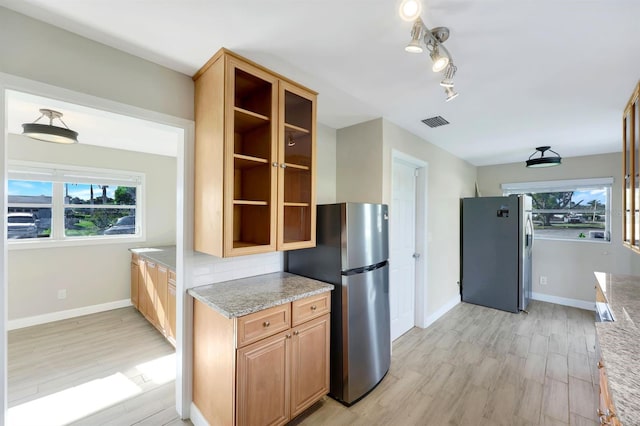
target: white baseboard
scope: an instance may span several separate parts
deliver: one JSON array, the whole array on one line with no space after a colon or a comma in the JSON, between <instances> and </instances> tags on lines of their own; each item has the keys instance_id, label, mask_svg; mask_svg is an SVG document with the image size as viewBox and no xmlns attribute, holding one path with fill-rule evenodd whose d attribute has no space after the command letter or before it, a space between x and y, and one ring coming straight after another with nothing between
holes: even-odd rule
<instances>
[{"instance_id":1,"label":"white baseboard","mask_svg":"<svg viewBox=\"0 0 640 426\"><path fill-rule=\"evenodd\" d=\"M532 299L541 301L546 302L588 310L595 311L595 300L592 302L582 300L566 298L540 293L532 292Z\"/></svg>"},{"instance_id":2,"label":"white baseboard","mask_svg":"<svg viewBox=\"0 0 640 426\"><path fill-rule=\"evenodd\" d=\"M428 327L454 307L460 303L461 299L459 294L452 298L439 309L428 317L427 318L425 323L424 328Z\"/></svg>"},{"instance_id":3,"label":"white baseboard","mask_svg":"<svg viewBox=\"0 0 640 426\"><path fill-rule=\"evenodd\" d=\"M91 314L116 309L131 306L131 301L127 299L122 300L67 310L54 312L46 314L10 320L7 322L7 330L13 330L47 323Z\"/></svg>"},{"instance_id":4,"label":"white baseboard","mask_svg":"<svg viewBox=\"0 0 640 426\"><path fill-rule=\"evenodd\" d=\"M190 406L190 419L194 426L210 426L209 424L202 414L198 409L196 405L192 402Z\"/></svg>"}]
</instances>

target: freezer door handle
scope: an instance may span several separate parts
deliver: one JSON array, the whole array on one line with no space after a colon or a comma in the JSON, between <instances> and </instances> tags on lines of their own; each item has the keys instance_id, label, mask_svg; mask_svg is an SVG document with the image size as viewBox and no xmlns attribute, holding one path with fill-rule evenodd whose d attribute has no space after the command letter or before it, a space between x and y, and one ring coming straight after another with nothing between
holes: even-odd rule
<instances>
[{"instance_id":1,"label":"freezer door handle","mask_svg":"<svg viewBox=\"0 0 640 426\"><path fill-rule=\"evenodd\" d=\"M411 256L415 259L421 258L419 257L421 256L420 253L415 253Z\"/></svg>"}]
</instances>

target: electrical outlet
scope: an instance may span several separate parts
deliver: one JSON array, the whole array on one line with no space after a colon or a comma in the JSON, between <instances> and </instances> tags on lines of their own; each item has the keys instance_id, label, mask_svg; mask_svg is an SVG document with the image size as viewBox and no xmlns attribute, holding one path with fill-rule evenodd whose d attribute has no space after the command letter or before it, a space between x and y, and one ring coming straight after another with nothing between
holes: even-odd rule
<instances>
[{"instance_id":1,"label":"electrical outlet","mask_svg":"<svg viewBox=\"0 0 640 426\"><path fill-rule=\"evenodd\" d=\"M540 276L539 280L539 284L542 285L547 285L548 283L548 281L547 276Z\"/></svg>"},{"instance_id":2,"label":"electrical outlet","mask_svg":"<svg viewBox=\"0 0 640 426\"><path fill-rule=\"evenodd\" d=\"M66 299L67 295L66 289L59 289L57 294L57 298L60 299Z\"/></svg>"}]
</instances>

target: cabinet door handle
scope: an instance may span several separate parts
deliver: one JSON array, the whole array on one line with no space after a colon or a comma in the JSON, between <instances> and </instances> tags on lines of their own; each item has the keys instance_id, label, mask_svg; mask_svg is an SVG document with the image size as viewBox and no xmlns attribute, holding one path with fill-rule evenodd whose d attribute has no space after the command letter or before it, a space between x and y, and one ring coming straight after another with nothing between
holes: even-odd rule
<instances>
[{"instance_id":1,"label":"cabinet door handle","mask_svg":"<svg viewBox=\"0 0 640 426\"><path fill-rule=\"evenodd\" d=\"M597 366L598 369L602 369L604 366L602 362L600 361L598 361Z\"/></svg>"},{"instance_id":2,"label":"cabinet door handle","mask_svg":"<svg viewBox=\"0 0 640 426\"><path fill-rule=\"evenodd\" d=\"M273 162L272 165L274 167L278 167L278 163L277 162Z\"/></svg>"},{"instance_id":3,"label":"cabinet door handle","mask_svg":"<svg viewBox=\"0 0 640 426\"><path fill-rule=\"evenodd\" d=\"M317 308L317 306L315 305L313 305L309 308L313 311L315 311Z\"/></svg>"},{"instance_id":4,"label":"cabinet door handle","mask_svg":"<svg viewBox=\"0 0 640 426\"><path fill-rule=\"evenodd\" d=\"M265 327L265 328L270 326L270 322L269 321L265 321L264 323L263 321L263 327Z\"/></svg>"},{"instance_id":5,"label":"cabinet door handle","mask_svg":"<svg viewBox=\"0 0 640 426\"><path fill-rule=\"evenodd\" d=\"M281 168L285 169L287 166L285 163L282 163L281 166Z\"/></svg>"},{"instance_id":6,"label":"cabinet door handle","mask_svg":"<svg viewBox=\"0 0 640 426\"><path fill-rule=\"evenodd\" d=\"M287 339L291 338L291 334L286 334L286 338L289 338Z\"/></svg>"}]
</instances>

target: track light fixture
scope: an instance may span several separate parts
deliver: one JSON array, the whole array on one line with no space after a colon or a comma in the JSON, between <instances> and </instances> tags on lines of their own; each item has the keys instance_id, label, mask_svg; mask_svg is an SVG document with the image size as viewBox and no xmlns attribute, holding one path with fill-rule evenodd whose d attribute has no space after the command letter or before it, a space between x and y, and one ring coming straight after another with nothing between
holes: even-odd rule
<instances>
[{"instance_id":1,"label":"track light fixture","mask_svg":"<svg viewBox=\"0 0 640 426\"><path fill-rule=\"evenodd\" d=\"M433 63L432 68L433 72L444 72L444 79L439 84L449 90L445 90L448 101L454 98L458 95L453 89L454 84L453 79L457 68L453 63L452 57L450 53L443 44L449 37L449 29L445 27L437 27L431 30L426 26L420 17L422 8L419 0L403 0L400 6L400 15L403 20L414 21L411 32L411 41L405 48L406 51L412 53L422 53L425 47Z\"/></svg>"},{"instance_id":2,"label":"track light fixture","mask_svg":"<svg viewBox=\"0 0 640 426\"><path fill-rule=\"evenodd\" d=\"M32 123L26 123L22 125L23 129L23 133L22 134L31 138L43 141L64 144L73 144L78 143L78 133L70 129L62 119L63 114L57 111L43 108L39 110L42 115ZM49 124L40 124L36 122L46 116L49 120ZM63 127L54 126L52 122L56 119L58 120L65 126Z\"/></svg>"},{"instance_id":3,"label":"track light fixture","mask_svg":"<svg viewBox=\"0 0 640 426\"><path fill-rule=\"evenodd\" d=\"M560 155L556 152L550 149L550 146L543 146L539 147L536 147L536 151L532 154L526 162L526 168L534 168L549 167L556 166L561 164L561 159ZM545 152L548 151L556 155L552 157L545 157ZM533 158L531 157L539 153L541 157Z\"/></svg>"}]
</instances>

